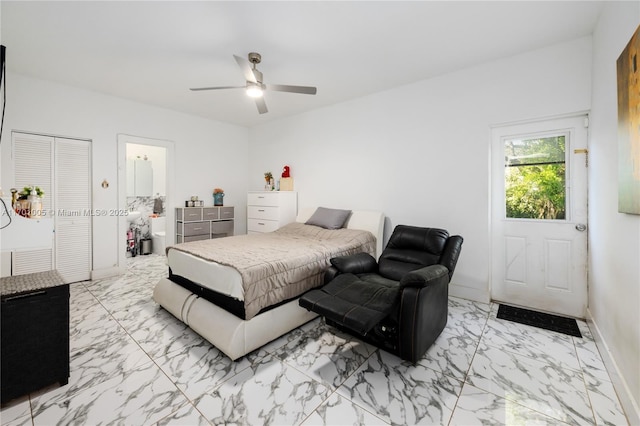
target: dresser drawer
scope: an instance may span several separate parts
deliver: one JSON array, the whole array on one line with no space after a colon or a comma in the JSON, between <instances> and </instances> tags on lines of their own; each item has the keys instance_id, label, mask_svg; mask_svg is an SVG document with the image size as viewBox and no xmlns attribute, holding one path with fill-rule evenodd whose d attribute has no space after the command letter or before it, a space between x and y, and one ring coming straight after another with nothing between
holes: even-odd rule
<instances>
[{"instance_id":1,"label":"dresser drawer","mask_svg":"<svg viewBox=\"0 0 640 426\"><path fill-rule=\"evenodd\" d=\"M184 236L207 235L207 237L210 233L210 227L209 222L195 222L193 223L184 223L183 227L183 231L182 235Z\"/></svg>"},{"instance_id":2,"label":"dresser drawer","mask_svg":"<svg viewBox=\"0 0 640 426\"><path fill-rule=\"evenodd\" d=\"M219 221L217 222L212 222L211 227L211 234L216 234L233 235L234 227L234 221Z\"/></svg>"},{"instance_id":3,"label":"dresser drawer","mask_svg":"<svg viewBox=\"0 0 640 426\"><path fill-rule=\"evenodd\" d=\"M192 241L205 240L210 238L210 234L205 234L207 235L186 236L177 235L177 243L190 242Z\"/></svg>"},{"instance_id":4,"label":"dresser drawer","mask_svg":"<svg viewBox=\"0 0 640 426\"><path fill-rule=\"evenodd\" d=\"M248 206L247 217L249 218L271 220L278 220L279 216L280 208L278 207L264 206Z\"/></svg>"},{"instance_id":5,"label":"dresser drawer","mask_svg":"<svg viewBox=\"0 0 640 426\"><path fill-rule=\"evenodd\" d=\"M248 231L257 232L270 232L274 231L278 229L278 222L270 220L252 219L248 219Z\"/></svg>"},{"instance_id":6,"label":"dresser drawer","mask_svg":"<svg viewBox=\"0 0 640 426\"><path fill-rule=\"evenodd\" d=\"M202 214L203 208L178 208L177 211L177 215L176 220L188 222L186 221L198 221L202 220Z\"/></svg>"},{"instance_id":7,"label":"dresser drawer","mask_svg":"<svg viewBox=\"0 0 640 426\"><path fill-rule=\"evenodd\" d=\"M222 219L233 219L234 217L234 207L221 207L220 210L220 214L219 218Z\"/></svg>"},{"instance_id":8,"label":"dresser drawer","mask_svg":"<svg viewBox=\"0 0 640 426\"><path fill-rule=\"evenodd\" d=\"M219 219L219 208L215 207L206 207L208 208L203 208L203 220L215 220Z\"/></svg>"},{"instance_id":9,"label":"dresser drawer","mask_svg":"<svg viewBox=\"0 0 640 426\"><path fill-rule=\"evenodd\" d=\"M265 192L263 193L248 193L247 205L268 206L279 206L279 192Z\"/></svg>"}]
</instances>

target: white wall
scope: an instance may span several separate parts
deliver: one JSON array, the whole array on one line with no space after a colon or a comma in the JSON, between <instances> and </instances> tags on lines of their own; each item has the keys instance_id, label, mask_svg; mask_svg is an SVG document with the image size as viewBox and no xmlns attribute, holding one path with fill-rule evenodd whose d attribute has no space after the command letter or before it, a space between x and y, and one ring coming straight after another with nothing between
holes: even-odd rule
<instances>
[{"instance_id":1,"label":"white wall","mask_svg":"<svg viewBox=\"0 0 640 426\"><path fill-rule=\"evenodd\" d=\"M612 2L605 5L593 36L593 52L592 117L590 129L589 164L590 270L589 310L604 342L608 348L628 391L619 393L632 424L640 423L640 329L640 216L617 213L618 197L617 105L616 60L640 23L640 2ZM628 392L631 396L630 401L626 399Z\"/></svg>"},{"instance_id":2,"label":"white wall","mask_svg":"<svg viewBox=\"0 0 640 426\"><path fill-rule=\"evenodd\" d=\"M444 228L465 238L460 260L453 278L451 293L483 301L489 300L490 230L490 174L489 165L492 124L588 110L590 105L591 38L582 38L571 42L481 65L345 103L259 126L250 130L250 189L259 190L263 185L263 172L270 170L278 177L283 165L290 165L301 207L320 205L340 208L382 210L388 218L385 228L386 239L396 224L406 224Z\"/></svg>"},{"instance_id":3,"label":"white wall","mask_svg":"<svg viewBox=\"0 0 640 426\"><path fill-rule=\"evenodd\" d=\"M237 206L236 233L246 232L246 192L248 188L248 130L242 127L213 121L96 93L9 73L7 80L7 102L4 128L1 141L2 167L0 174L0 186L7 189L13 186L13 166L11 160L11 131L16 130L87 139L92 139L92 172L93 209L116 209L122 207L118 205L117 134L121 133L175 142L175 159L176 171L174 200L178 205L193 194L212 203L212 188L223 187L226 193L225 204ZM94 217L93 226L93 268L97 275L119 270L125 247L118 244L118 217ZM100 184L104 178L110 182L109 188L103 189Z\"/></svg>"}]
</instances>

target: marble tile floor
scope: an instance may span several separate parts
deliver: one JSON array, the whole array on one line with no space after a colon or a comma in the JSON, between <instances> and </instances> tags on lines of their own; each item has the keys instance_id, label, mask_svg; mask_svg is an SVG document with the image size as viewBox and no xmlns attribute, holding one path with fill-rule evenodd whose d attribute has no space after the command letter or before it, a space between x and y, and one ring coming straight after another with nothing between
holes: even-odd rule
<instances>
[{"instance_id":1,"label":"marble tile floor","mask_svg":"<svg viewBox=\"0 0 640 426\"><path fill-rule=\"evenodd\" d=\"M71 374L68 386L54 386L11 402L0 411L1 425L202 425L228 423L253 425L420 424L439 425L518 424L623 425L628 424L586 322L579 323L583 339L496 319L497 305L450 298L447 328L416 366L327 326L318 318L234 362L152 301L151 296L155 283L168 273L164 257L153 255L130 258L125 276L73 284L71 288Z\"/></svg>"}]
</instances>

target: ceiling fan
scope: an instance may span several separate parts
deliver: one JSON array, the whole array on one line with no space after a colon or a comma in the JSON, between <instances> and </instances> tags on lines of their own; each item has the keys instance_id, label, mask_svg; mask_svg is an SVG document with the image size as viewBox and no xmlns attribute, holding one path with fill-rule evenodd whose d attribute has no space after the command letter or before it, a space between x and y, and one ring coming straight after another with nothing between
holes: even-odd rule
<instances>
[{"instance_id":1,"label":"ceiling fan","mask_svg":"<svg viewBox=\"0 0 640 426\"><path fill-rule=\"evenodd\" d=\"M273 84L267 85L263 83L263 74L255 66L261 62L261 54L254 52L249 52L247 60L238 56L234 55L236 61L245 75L246 82L246 86L228 86L210 87L190 88L191 91L200 91L226 89L245 88L247 95L254 98L258 109L259 114L263 114L268 112L263 96L265 90L315 95L317 91L316 87L304 86L282 85L275 85Z\"/></svg>"}]
</instances>

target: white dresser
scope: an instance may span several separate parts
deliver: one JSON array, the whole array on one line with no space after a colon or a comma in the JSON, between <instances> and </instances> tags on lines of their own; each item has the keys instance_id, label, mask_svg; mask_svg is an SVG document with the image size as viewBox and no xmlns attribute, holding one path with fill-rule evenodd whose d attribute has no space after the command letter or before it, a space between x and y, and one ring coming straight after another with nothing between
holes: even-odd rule
<instances>
[{"instance_id":1,"label":"white dresser","mask_svg":"<svg viewBox=\"0 0 640 426\"><path fill-rule=\"evenodd\" d=\"M258 192L249 192L247 202L247 233L257 233L272 232L285 225L294 222L297 214L297 192L289 191L273 191L269 192L262 191Z\"/></svg>"}]
</instances>

